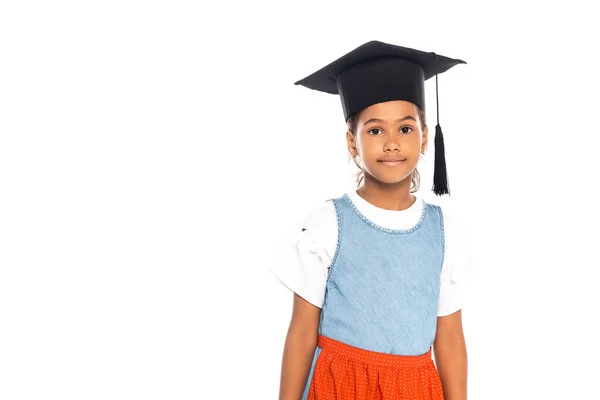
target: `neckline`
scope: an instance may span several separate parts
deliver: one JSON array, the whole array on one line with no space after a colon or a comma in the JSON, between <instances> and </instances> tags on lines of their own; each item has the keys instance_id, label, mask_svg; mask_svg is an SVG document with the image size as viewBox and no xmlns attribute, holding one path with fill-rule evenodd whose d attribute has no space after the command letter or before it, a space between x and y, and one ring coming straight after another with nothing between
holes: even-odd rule
<instances>
[{"instance_id":1,"label":"neckline","mask_svg":"<svg viewBox=\"0 0 600 400\"><path fill-rule=\"evenodd\" d=\"M427 214L427 210L428 208L423 200L418 197L416 201L411 207L415 205L418 201L422 202L422 208L420 216L418 221L415 225L410 228L406 229L395 229L384 227L374 222L365 216L358 208L354 202L348 194L349 193L344 193L342 197L345 199L348 204L364 223L373 228L387 233L400 235L407 234L411 233L417 230L422 224ZM396 210L399 212L405 211L410 209L410 208L403 210ZM395 212L394 210L384 210L386 211ZM371 204L374 208L375 206Z\"/></svg>"}]
</instances>

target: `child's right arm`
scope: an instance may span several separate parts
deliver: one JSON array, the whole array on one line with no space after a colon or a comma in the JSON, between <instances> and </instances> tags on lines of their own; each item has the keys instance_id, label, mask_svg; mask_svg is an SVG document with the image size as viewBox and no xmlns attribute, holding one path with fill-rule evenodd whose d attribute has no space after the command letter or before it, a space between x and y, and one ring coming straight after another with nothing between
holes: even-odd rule
<instances>
[{"instance_id":1,"label":"child's right arm","mask_svg":"<svg viewBox=\"0 0 600 400\"><path fill-rule=\"evenodd\" d=\"M315 306L302 298L298 294L294 293L293 309L291 319L286 338L283 355L280 385L280 391L279 400L300 400L302 396L309 373L317 343L318 329L321 309Z\"/></svg>"},{"instance_id":2,"label":"child's right arm","mask_svg":"<svg viewBox=\"0 0 600 400\"><path fill-rule=\"evenodd\" d=\"M270 271L293 293L293 311L284 346L279 395L279 400L300 400L307 382L317 344L319 323L325 294L329 267L337 244L337 226L338 222L334 205L330 200L317 204L302 223L295 227L285 239L269 267Z\"/></svg>"}]
</instances>

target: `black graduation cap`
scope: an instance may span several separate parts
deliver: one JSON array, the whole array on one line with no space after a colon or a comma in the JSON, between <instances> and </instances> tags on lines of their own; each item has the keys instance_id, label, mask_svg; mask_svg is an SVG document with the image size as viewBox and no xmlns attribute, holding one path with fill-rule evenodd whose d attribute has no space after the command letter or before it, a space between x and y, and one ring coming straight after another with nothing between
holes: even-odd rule
<instances>
[{"instance_id":1,"label":"black graduation cap","mask_svg":"<svg viewBox=\"0 0 600 400\"><path fill-rule=\"evenodd\" d=\"M333 94L340 94L345 120L357 112L371 105L382 102L396 100L405 100L424 108L425 104L424 81L436 75L436 102L438 98L437 75L446 71L457 64L466 64L465 61L438 55L432 52L427 52L376 41L369 41L317 71L294 83L311 89ZM439 103L438 101L435 143L435 159L433 191L438 195L449 194L442 129L439 124Z\"/></svg>"}]
</instances>

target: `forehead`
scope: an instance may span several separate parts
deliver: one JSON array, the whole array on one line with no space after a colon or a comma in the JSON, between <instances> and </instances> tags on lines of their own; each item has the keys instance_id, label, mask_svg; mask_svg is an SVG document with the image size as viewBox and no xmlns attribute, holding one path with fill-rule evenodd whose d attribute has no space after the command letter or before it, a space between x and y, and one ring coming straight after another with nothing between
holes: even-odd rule
<instances>
[{"instance_id":1,"label":"forehead","mask_svg":"<svg viewBox=\"0 0 600 400\"><path fill-rule=\"evenodd\" d=\"M377 118L385 120L394 120L409 115L418 118L417 106L413 103L401 100L393 100L395 101L390 101L373 104L362 111L360 115L360 120L365 121L371 118Z\"/></svg>"}]
</instances>

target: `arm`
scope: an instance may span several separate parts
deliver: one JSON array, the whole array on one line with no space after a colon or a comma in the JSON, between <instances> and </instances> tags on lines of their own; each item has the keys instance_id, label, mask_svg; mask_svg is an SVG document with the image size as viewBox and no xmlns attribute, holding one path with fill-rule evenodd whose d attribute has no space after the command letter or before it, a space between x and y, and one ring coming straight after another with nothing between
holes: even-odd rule
<instances>
[{"instance_id":1,"label":"arm","mask_svg":"<svg viewBox=\"0 0 600 400\"><path fill-rule=\"evenodd\" d=\"M442 384L444 396L445 400L467 400L467 371L468 367L466 346L462 326L462 318L461 309L451 314L438 317L436 334L433 346L435 360Z\"/></svg>"},{"instance_id":2,"label":"arm","mask_svg":"<svg viewBox=\"0 0 600 400\"><path fill-rule=\"evenodd\" d=\"M321 309L308 302L294 292L293 311L285 343L283 354L279 400L297 400L301 399L310 369L317 343L319 321Z\"/></svg>"}]
</instances>

